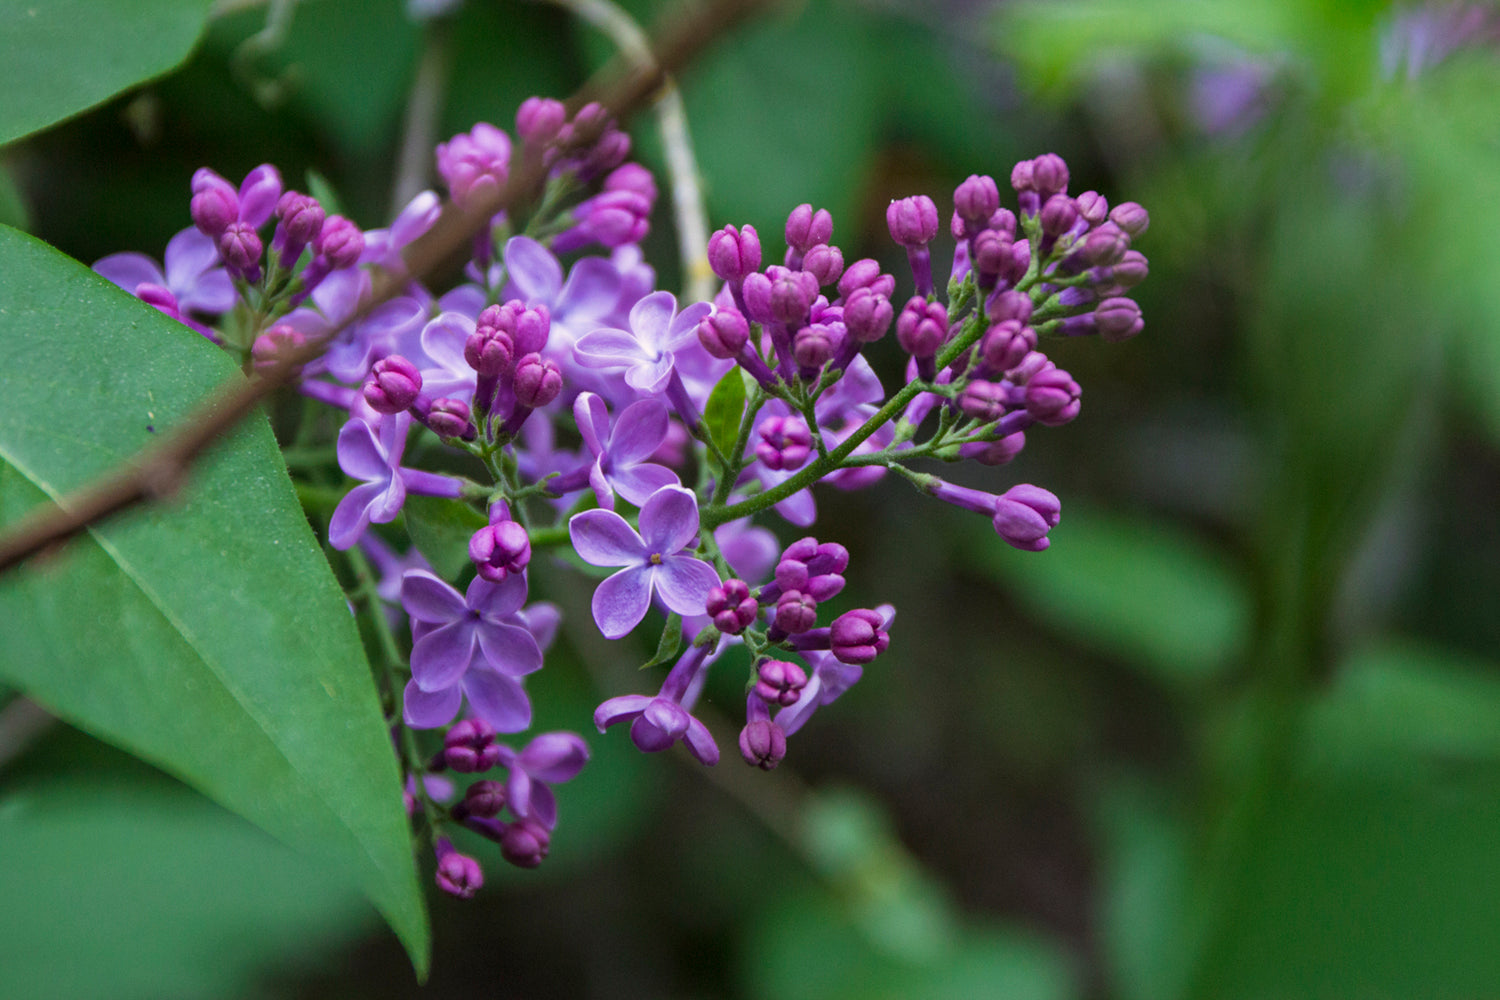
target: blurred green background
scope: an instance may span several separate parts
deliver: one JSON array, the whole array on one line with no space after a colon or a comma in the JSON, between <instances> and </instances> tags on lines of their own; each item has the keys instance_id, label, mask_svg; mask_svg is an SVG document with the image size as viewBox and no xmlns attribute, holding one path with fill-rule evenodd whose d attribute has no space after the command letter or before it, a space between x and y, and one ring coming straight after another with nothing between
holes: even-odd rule
<instances>
[{"instance_id":1,"label":"blurred green background","mask_svg":"<svg viewBox=\"0 0 1500 1000\"><path fill-rule=\"evenodd\" d=\"M591 732L592 706L626 682L632 656L571 629L531 685L540 727L584 731L596 760L560 793L561 821L548 862L534 873L486 863L487 888L469 903L431 893L436 949L427 996L648 998L1500 998L1500 250L1500 10L1483 5L1181 0L1008 3L811 0L772 11L720 40L680 78L713 225L752 222L773 246L788 209L805 200L830 210L844 255L901 262L883 224L889 198L928 192L946 213L956 183L1050 150L1068 159L1073 185L1150 209L1144 334L1125 345L1063 343L1048 353L1085 387L1081 419L1031 434L1024 455L1003 470L951 470L955 479L992 490L1031 481L1061 495L1065 514L1045 555L1012 551L984 523L889 482L859 494L821 491L818 535L852 550L848 606L890 601L899 608L891 649L849 694L796 737L784 767L761 775L728 755L714 774ZM188 179L203 164L233 179L268 159L295 185L314 170L367 228L389 219L394 154L418 61L440 43L449 55L439 139L486 119L506 128L525 95L566 96L613 50L564 8L512 0L467 0L441 28L415 22L398 0L312 0L276 6L223 0L184 66L66 123L0 150L0 216L86 262L125 248L156 255L187 220ZM367 905L246 823L146 767L59 725L22 746L15 711L0 743L0 997L402 997L418 992L400 947ZM740 679L723 668L708 695L710 724L729 747ZM679 283L664 196L650 246L665 288ZM558 572L533 583L586 623L584 597ZM659 167L660 146L649 114L632 125L645 161ZM875 363L892 385L901 361L885 343ZM670 5L633 3L643 24L671 17Z\"/></svg>"}]
</instances>

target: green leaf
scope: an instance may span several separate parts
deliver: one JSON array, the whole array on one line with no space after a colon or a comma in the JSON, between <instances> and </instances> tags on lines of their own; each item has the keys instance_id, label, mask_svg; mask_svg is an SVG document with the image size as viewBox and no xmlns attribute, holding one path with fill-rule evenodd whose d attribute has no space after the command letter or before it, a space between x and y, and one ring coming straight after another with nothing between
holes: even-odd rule
<instances>
[{"instance_id":1,"label":"green leaf","mask_svg":"<svg viewBox=\"0 0 1500 1000\"><path fill-rule=\"evenodd\" d=\"M186 58L203 30L210 0L68 0L3 0L0 4L0 95L0 146L95 106L127 88L169 71Z\"/></svg>"},{"instance_id":2,"label":"green leaf","mask_svg":"<svg viewBox=\"0 0 1500 1000\"><path fill-rule=\"evenodd\" d=\"M349 882L190 790L114 752L100 760L76 733L53 755L68 762L64 771L9 782L0 805L0 918L0 998L108 997L123 1000L176 996L225 997L265 995L255 985L287 981L297 970L317 968L365 933L373 915Z\"/></svg>"},{"instance_id":3,"label":"green leaf","mask_svg":"<svg viewBox=\"0 0 1500 1000\"><path fill-rule=\"evenodd\" d=\"M1121 656L1162 680L1179 683L1206 678L1229 666L1247 645L1251 620L1250 599L1241 577L1191 534L1163 523L1106 515L1068 504L1051 536L1052 544L1044 553L1019 552L992 535L963 548L961 556L1009 586L1018 600L1068 635L1107 653Z\"/></svg>"},{"instance_id":4,"label":"green leaf","mask_svg":"<svg viewBox=\"0 0 1500 1000\"><path fill-rule=\"evenodd\" d=\"M746 398L746 385L740 369L737 365L721 378L712 391L705 407L704 422L711 439L725 457L732 460L731 453L738 439L740 424L744 414Z\"/></svg>"},{"instance_id":5,"label":"green leaf","mask_svg":"<svg viewBox=\"0 0 1500 1000\"><path fill-rule=\"evenodd\" d=\"M428 930L414 865L395 759L354 623L298 505L264 416L247 420L198 463L180 497L107 520L59 550L0 578L0 680L13 684L63 719L174 774L362 887L401 936L421 976L427 964ZM127 460L237 372L229 358L196 334L37 241L0 226L0 369L6 372L9 415L0 425L0 524L11 523Z\"/></svg>"},{"instance_id":6,"label":"green leaf","mask_svg":"<svg viewBox=\"0 0 1500 1000\"><path fill-rule=\"evenodd\" d=\"M341 199L333 185L324 174L315 169L309 168L306 172L307 187L308 193L318 201L327 214L331 215L335 214L344 215L346 212Z\"/></svg>"},{"instance_id":7,"label":"green leaf","mask_svg":"<svg viewBox=\"0 0 1500 1000\"><path fill-rule=\"evenodd\" d=\"M473 534L488 523L487 518L468 504L455 499L417 496L409 496L403 507L406 527L414 543L440 577L450 580L456 579L469 564L468 544Z\"/></svg>"},{"instance_id":8,"label":"green leaf","mask_svg":"<svg viewBox=\"0 0 1500 1000\"><path fill-rule=\"evenodd\" d=\"M639 668L643 670L665 663L676 657L681 646L682 628L682 616L676 613L672 613L668 616L661 635L657 649L653 657Z\"/></svg>"},{"instance_id":9,"label":"green leaf","mask_svg":"<svg viewBox=\"0 0 1500 1000\"><path fill-rule=\"evenodd\" d=\"M0 223L24 231L29 228L29 215L24 197L16 184L11 171L4 161L0 158Z\"/></svg>"}]
</instances>

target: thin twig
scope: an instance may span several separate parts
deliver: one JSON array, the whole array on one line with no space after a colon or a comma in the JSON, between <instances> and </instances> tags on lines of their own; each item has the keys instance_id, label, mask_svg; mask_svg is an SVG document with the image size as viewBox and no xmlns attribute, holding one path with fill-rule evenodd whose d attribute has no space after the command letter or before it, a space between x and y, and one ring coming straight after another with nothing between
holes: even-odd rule
<instances>
[{"instance_id":1,"label":"thin twig","mask_svg":"<svg viewBox=\"0 0 1500 1000\"><path fill-rule=\"evenodd\" d=\"M86 529L90 525L145 501L169 497L178 491L194 461L278 388L292 381L302 366L318 357L343 327L338 328L283 356L267 368L243 380L236 376L225 383L224 389L195 408L177 428L92 483L22 518L0 537L0 573ZM718 0L685 14L660 36L654 66L614 64L594 76L569 103L575 107L595 99L622 121L641 107L666 79L666 74L686 64L709 43L768 0ZM343 325L355 323L377 305L400 293L413 277L420 280L466 251L474 237L496 213L536 190L544 179L544 166L522 163L503 190L464 209L448 203L433 228L405 250L409 274L378 273L369 302Z\"/></svg>"},{"instance_id":2,"label":"thin twig","mask_svg":"<svg viewBox=\"0 0 1500 1000\"><path fill-rule=\"evenodd\" d=\"M714 296L714 278L706 256L708 237L707 215L700 183L700 176L688 130L685 105L677 86L669 78L663 85L655 105L672 195L684 287L684 301L706 301ZM625 58L644 68L654 68L655 62L647 35L625 11L611 0L552 0L610 37Z\"/></svg>"},{"instance_id":3,"label":"thin twig","mask_svg":"<svg viewBox=\"0 0 1500 1000\"><path fill-rule=\"evenodd\" d=\"M393 218L417 195L428 187L438 120L441 115L452 64L452 25L449 19L440 17L426 21L423 28L422 51L405 112L401 144L399 148L391 214Z\"/></svg>"}]
</instances>

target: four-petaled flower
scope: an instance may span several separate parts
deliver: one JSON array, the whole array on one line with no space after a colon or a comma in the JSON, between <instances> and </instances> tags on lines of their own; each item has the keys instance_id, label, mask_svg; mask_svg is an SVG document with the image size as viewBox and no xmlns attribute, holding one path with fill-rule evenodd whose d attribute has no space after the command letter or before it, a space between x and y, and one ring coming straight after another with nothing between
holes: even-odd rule
<instances>
[{"instance_id":1,"label":"four-petaled flower","mask_svg":"<svg viewBox=\"0 0 1500 1000\"><path fill-rule=\"evenodd\" d=\"M624 567L599 585L592 599L593 616L603 636L612 639L623 637L643 620L655 592L670 611L685 615L705 614L708 589L721 583L717 573L708 563L682 552L696 543L700 524L696 497L691 491L676 485L657 490L644 504L639 515L640 533L614 511L596 509L574 515L569 522L570 537L579 556L591 565Z\"/></svg>"},{"instance_id":2,"label":"four-petaled flower","mask_svg":"<svg viewBox=\"0 0 1500 1000\"><path fill-rule=\"evenodd\" d=\"M588 476L600 507L613 510L615 491L638 507L663 487L681 485L677 475L666 467L645 461L655 453L668 434L669 420L666 405L654 398L639 400L622 410L611 431L607 405L599 396L586 392L580 394L574 404L574 415L585 445L596 458Z\"/></svg>"},{"instance_id":3,"label":"four-petaled flower","mask_svg":"<svg viewBox=\"0 0 1500 1000\"><path fill-rule=\"evenodd\" d=\"M519 613L528 593L524 575L514 574L497 584L476 576L464 595L429 571L411 570L403 575L401 602L413 620L412 679L405 691L405 717L410 726L429 728L446 724L457 712L465 695L476 713L500 732L519 732L530 726L531 706L518 679L542 667L541 649Z\"/></svg>"},{"instance_id":4,"label":"four-petaled flower","mask_svg":"<svg viewBox=\"0 0 1500 1000\"><path fill-rule=\"evenodd\" d=\"M504 746L500 747L500 764L509 769L506 785L506 799L515 816L533 818L549 829L555 828L557 814L556 799L549 785L568 781L577 775L589 758L587 746L579 735L569 732L552 732L538 735L519 752Z\"/></svg>"},{"instance_id":5,"label":"four-petaled flower","mask_svg":"<svg viewBox=\"0 0 1500 1000\"><path fill-rule=\"evenodd\" d=\"M651 395L660 394L666 390L674 370L674 352L696 343L696 329L699 322L713 310L709 303L695 303L679 313L675 297L670 292L658 291L644 297L631 308L629 316L630 331L608 328L597 329L580 338L574 348L576 361L585 368L624 371L625 382L634 390Z\"/></svg>"}]
</instances>

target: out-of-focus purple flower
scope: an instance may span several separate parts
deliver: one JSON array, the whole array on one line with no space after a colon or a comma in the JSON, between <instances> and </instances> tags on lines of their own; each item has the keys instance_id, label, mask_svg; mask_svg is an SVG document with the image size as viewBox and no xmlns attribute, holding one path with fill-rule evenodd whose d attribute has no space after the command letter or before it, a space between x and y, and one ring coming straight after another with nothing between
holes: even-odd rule
<instances>
[{"instance_id":1,"label":"out-of-focus purple flower","mask_svg":"<svg viewBox=\"0 0 1500 1000\"><path fill-rule=\"evenodd\" d=\"M374 264L398 274L405 274L407 269L402 254L404 248L431 229L441 212L441 198L432 190L424 190L414 197L400 212L389 228L366 231L364 235L364 249L360 259L360 264Z\"/></svg>"},{"instance_id":2,"label":"out-of-focus purple flower","mask_svg":"<svg viewBox=\"0 0 1500 1000\"><path fill-rule=\"evenodd\" d=\"M589 751L582 738L572 732L551 732L538 735L519 752L506 747L500 747L500 763L510 770L506 785L507 806L519 817L533 819L550 830L556 826L557 813L555 796L550 785L569 781L578 774L589 759Z\"/></svg>"},{"instance_id":3,"label":"out-of-focus purple flower","mask_svg":"<svg viewBox=\"0 0 1500 1000\"><path fill-rule=\"evenodd\" d=\"M531 707L518 678L542 667L542 655L536 639L518 614L527 594L524 576L515 573L497 584L476 576L464 595L431 573L414 569L403 576L401 600L413 621L412 679L405 688L405 719L414 728L431 728L445 724L457 713L465 695L476 714L500 732L520 732L530 725Z\"/></svg>"},{"instance_id":4,"label":"out-of-focus purple flower","mask_svg":"<svg viewBox=\"0 0 1500 1000\"><path fill-rule=\"evenodd\" d=\"M468 133L461 133L436 147L437 170L449 189L455 204L464 207L495 196L508 179L511 143L506 133L490 124L480 122Z\"/></svg>"},{"instance_id":5,"label":"out-of-focus purple flower","mask_svg":"<svg viewBox=\"0 0 1500 1000\"><path fill-rule=\"evenodd\" d=\"M659 291L645 297L630 310L630 330L607 328L597 329L580 338L574 349L575 360L584 367L612 371L623 371L626 384L639 392L655 395L665 391L673 373L674 352L695 342L697 324L713 309L709 303L696 303L678 312L676 298L669 292Z\"/></svg>"},{"instance_id":6,"label":"out-of-focus purple flower","mask_svg":"<svg viewBox=\"0 0 1500 1000\"><path fill-rule=\"evenodd\" d=\"M624 567L601 583L593 594L592 609L596 623L606 638L617 639L629 633L645 617L653 595L658 593L668 610L684 615L704 615L708 590L721 582L712 566L682 551L696 543L699 525L696 495L680 486L667 486L658 491L645 502L639 514L640 534L614 511L595 509L572 516L569 523L570 537L579 556L591 565Z\"/></svg>"},{"instance_id":7,"label":"out-of-focus purple flower","mask_svg":"<svg viewBox=\"0 0 1500 1000\"><path fill-rule=\"evenodd\" d=\"M555 256L541 244L528 237L515 237L506 242L503 253L511 294L529 306L544 305L550 314L551 330L548 353L564 361L571 361L573 343L580 337L603 324L617 306L622 293L622 277L611 261L598 257L584 257L575 264L564 282L562 267Z\"/></svg>"},{"instance_id":8,"label":"out-of-focus purple flower","mask_svg":"<svg viewBox=\"0 0 1500 1000\"><path fill-rule=\"evenodd\" d=\"M411 419L409 415L401 413L383 417L377 431L363 420L351 419L340 431L337 448L339 465L346 474L364 482L350 491L337 506L329 524L329 539L334 548L344 551L356 543L370 523L386 523L394 519L403 504L409 487L415 484L423 492L456 497L461 492L457 481L436 474L402 469L400 463Z\"/></svg>"},{"instance_id":9,"label":"out-of-focus purple flower","mask_svg":"<svg viewBox=\"0 0 1500 1000\"><path fill-rule=\"evenodd\" d=\"M476 860L458 852L447 838L438 838L435 844L437 862L435 878L437 884L444 892L462 899L471 899L483 884L482 870Z\"/></svg>"},{"instance_id":10,"label":"out-of-focus purple flower","mask_svg":"<svg viewBox=\"0 0 1500 1000\"><path fill-rule=\"evenodd\" d=\"M607 405L599 396L588 392L580 394L574 404L574 415L585 445L594 458L589 474L589 482L601 507L613 511L615 491L633 505L641 506L662 487L680 485L679 477L669 469L647 461L662 443L667 434L669 423L667 406L656 398L641 399L624 409L611 429Z\"/></svg>"},{"instance_id":11,"label":"out-of-focus purple flower","mask_svg":"<svg viewBox=\"0 0 1500 1000\"><path fill-rule=\"evenodd\" d=\"M220 266L214 240L192 226L175 234L166 246L164 270L145 254L130 252L107 255L94 264L95 271L131 293L140 296L140 285L151 285L167 289L176 300L179 310L184 313L194 312L217 315L231 310L236 300L233 284L226 270Z\"/></svg>"}]
</instances>

